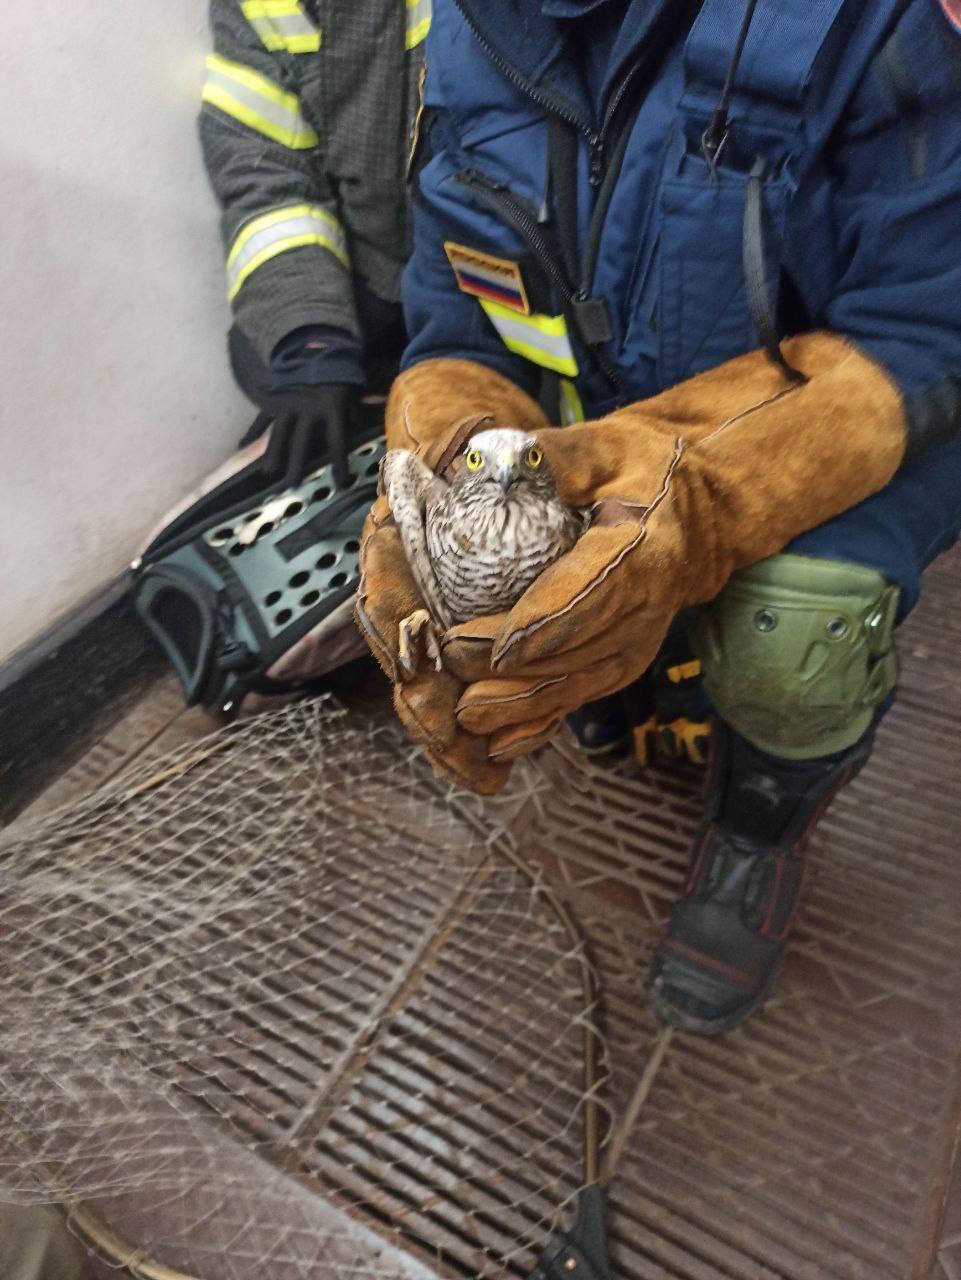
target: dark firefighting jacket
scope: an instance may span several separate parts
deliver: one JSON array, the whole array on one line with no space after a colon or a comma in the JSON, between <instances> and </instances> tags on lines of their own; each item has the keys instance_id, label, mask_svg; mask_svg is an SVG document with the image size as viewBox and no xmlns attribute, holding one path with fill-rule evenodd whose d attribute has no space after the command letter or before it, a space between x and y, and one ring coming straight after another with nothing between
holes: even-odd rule
<instances>
[{"instance_id":1,"label":"dark firefighting jacket","mask_svg":"<svg viewBox=\"0 0 961 1280\"><path fill-rule=\"evenodd\" d=\"M376 297L389 302L399 300L400 275L409 247L404 173L425 37L431 21L429 0L211 0L213 51L208 58L199 126L205 161L221 208L230 300L238 323L266 361L282 337L305 325L333 326L359 336L352 280L357 276Z\"/></svg>"}]
</instances>

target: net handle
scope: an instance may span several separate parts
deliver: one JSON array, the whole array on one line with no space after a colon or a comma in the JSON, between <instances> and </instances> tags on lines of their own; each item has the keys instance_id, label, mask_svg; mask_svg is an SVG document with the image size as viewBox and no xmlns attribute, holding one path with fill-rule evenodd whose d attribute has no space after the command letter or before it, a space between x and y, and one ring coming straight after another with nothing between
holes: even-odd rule
<instances>
[{"instance_id":1,"label":"net handle","mask_svg":"<svg viewBox=\"0 0 961 1280\"><path fill-rule=\"evenodd\" d=\"M66 1206L68 1225L84 1243L93 1247L98 1253L112 1264L124 1267L139 1280L199 1280L199 1278L170 1268L146 1256L144 1252L128 1244L110 1228L105 1225L85 1204L74 1202Z\"/></svg>"},{"instance_id":2,"label":"net handle","mask_svg":"<svg viewBox=\"0 0 961 1280\"><path fill-rule=\"evenodd\" d=\"M599 1007L600 994L595 971L590 959L586 939L570 909L557 892L521 852L506 830L493 847L523 874L557 917L574 947L578 962L585 1010L596 1011ZM601 1081L602 1041L592 1018L585 1018L583 1024L583 1087L584 1091L583 1182L587 1187L598 1183L601 1176L601 1107L597 1094ZM452 808L486 840L490 841L490 831L470 809L469 805L458 801L456 794L452 799Z\"/></svg>"}]
</instances>

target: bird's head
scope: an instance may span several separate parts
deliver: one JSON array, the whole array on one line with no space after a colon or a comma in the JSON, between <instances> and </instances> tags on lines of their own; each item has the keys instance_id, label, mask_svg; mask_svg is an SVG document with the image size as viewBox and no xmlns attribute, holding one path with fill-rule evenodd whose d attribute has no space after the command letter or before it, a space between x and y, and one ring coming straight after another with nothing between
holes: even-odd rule
<instances>
[{"instance_id":1,"label":"bird's head","mask_svg":"<svg viewBox=\"0 0 961 1280\"><path fill-rule=\"evenodd\" d=\"M498 486L505 496L514 486L525 485L537 488L549 487L551 483L549 469L535 438L527 433L517 429L499 428L486 430L473 435L468 442L461 474L465 482L472 485L490 484Z\"/></svg>"}]
</instances>

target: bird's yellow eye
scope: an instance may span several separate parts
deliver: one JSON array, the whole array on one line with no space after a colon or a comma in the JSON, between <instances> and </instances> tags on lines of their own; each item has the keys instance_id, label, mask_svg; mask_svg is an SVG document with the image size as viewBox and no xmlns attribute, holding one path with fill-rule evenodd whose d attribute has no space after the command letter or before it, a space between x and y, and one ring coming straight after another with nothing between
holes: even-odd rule
<instances>
[{"instance_id":1,"label":"bird's yellow eye","mask_svg":"<svg viewBox=\"0 0 961 1280\"><path fill-rule=\"evenodd\" d=\"M543 459L542 451L538 447L534 446L528 450L526 459L527 465L531 468L536 468L540 466Z\"/></svg>"},{"instance_id":2,"label":"bird's yellow eye","mask_svg":"<svg viewBox=\"0 0 961 1280\"><path fill-rule=\"evenodd\" d=\"M481 469L484 464L483 455L476 449L470 449L466 455L466 466L469 471L477 471Z\"/></svg>"}]
</instances>

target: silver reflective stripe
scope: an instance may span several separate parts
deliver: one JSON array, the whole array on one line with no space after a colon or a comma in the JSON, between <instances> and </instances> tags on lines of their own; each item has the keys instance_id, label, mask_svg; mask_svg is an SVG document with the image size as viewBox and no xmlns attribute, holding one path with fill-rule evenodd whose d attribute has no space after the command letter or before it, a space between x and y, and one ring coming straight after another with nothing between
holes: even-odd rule
<instances>
[{"instance_id":1,"label":"silver reflective stripe","mask_svg":"<svg viewBox=\"0 0 961 1280\"><path fill-rule=\"evenodd\" d=\"M432 11L432 5L431 0L406 0L406 48L411 49L423 41L428 33L431 21Z\"/></svg>"},{"instance_id":2,"label":"silver reflective stripe","mask_svg":"<svg viewBox=\"0 0 961 1280\"><path fill-rule=\"evenodd\" d=\"M565 426L586 420L582 402L575 383L570 379L561 377L559 381L559 398L560 424Z\"/></svg>"},{"instance_id":3,"label":"silver reflective stripe","mask_svg":"<svg viewBox=\"0 0 961 1280\"><path fill-rule=\"evenodd\" d=\"M526 315L486 299L480 299L480 304L508 348L534 363L571 378L577 377L578 368L568 336L564 316L550 316L538 313Z\"/></svg>"},{"instance_id":4,"label":"silver reflective stripe","mask_svg":"<svg viewBox=\"0 0 961 1280\"><path fill-rule=\"evenodd\" d=\"M321 34L304 12L298 0L244 0L242 7L243 13L260 37L266 48L272 51L282 49L292 53L303 53L317 51L321 46Z\"/></svg>"},{"instance_id":5,"label":"silver reflective stripe","mask_svg":"<svg viewBox=\"0 0 961 1280\"><path fill-rule=\"evenodd\" d=\"M291 149L306 149L315 147L320 140L303 115L296 95L286 92L267 78L247 67L214 54L207 57L207 75L202 95L203 100L243 123Z\"/></svg>"},{"instance_id":6,"label":"silver reflective stripe","mask_svg":"<svg viewBox=\"0 0 961 1280\"><path fill-rule=\"evenodd\" d=\"M227 260L228 296L232 300L247 278L264 263L288 250L311 245L321 247L334 255L343 266L349 267L345 233L337 219L319 206L301 204L277 209L253 219L242 228L235 239Z\"/></svg>"}]
</instances>

